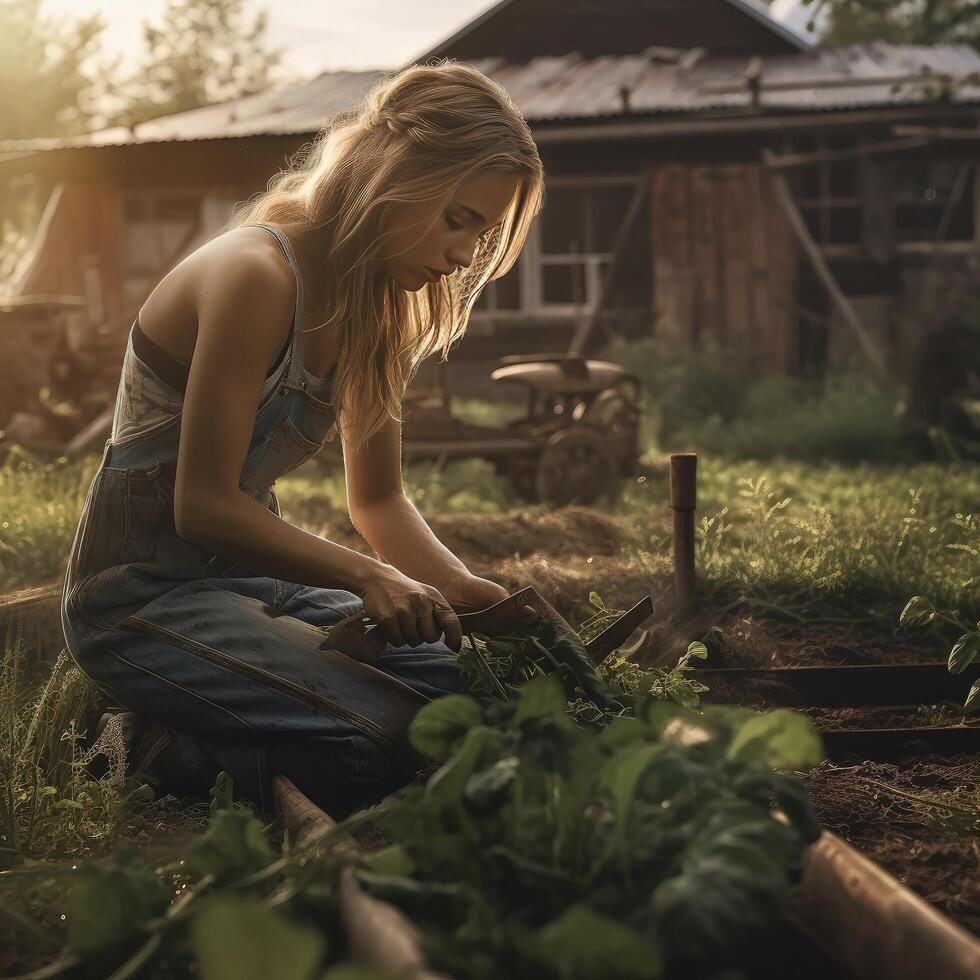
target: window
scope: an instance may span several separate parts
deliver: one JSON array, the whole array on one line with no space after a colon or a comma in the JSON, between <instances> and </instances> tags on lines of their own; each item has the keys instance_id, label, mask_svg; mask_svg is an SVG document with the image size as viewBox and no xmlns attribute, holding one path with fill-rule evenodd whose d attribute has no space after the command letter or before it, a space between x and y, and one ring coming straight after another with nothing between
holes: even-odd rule
<instances>
[{"instance_id":1,"label":"window","mask_svg":"<svg viewBox=\"0 0 980 980\"><path fill-rule=\"evenodd\" d=\"M474 311L519 311L522 307L520 281L521 257L509 271L503 278L488 283L482 291L474 307Z\"/></svg>"},{"instance_id":2,"label":"window","mask_svg":"<svg viewBox=\"0 0 980 980\"><path fill-rule=\"evenodd\" d=\"M608 175L595 177L555 177L548 181L545 206L532 224L526 244L513 268L501 279L487 284L474 307L474 319L489 321L520 317L529 314L563 317L576 316L594 309L599 299L603 276L612 260L612 249L636 189L636 178L631 175ZM649 286L641 273L641 289ZM636 301L648 306L648 300L641 297Z\"/></svg>"},{"instance_id":3,"label":"window","mask_svg":"<svg viewBox=\"0 0 980 980\"><path fill-rule=\"evenodd\" d=\"M976 231L974 226L975 164L969 160L934 159L924 160L895 161L890 167L890 178L895 208L895 232L898 242L973 242Z\"/></svg>"},{"instance_id":4,"label":"window","mask_svg":"<svg viewBox=\"0 0 980 980\"><path fill-rule=\"evenodd\" d=\"M121 203L122 220L120 252L122 270L131 273L159 273L175 261L178 250L196 234L200 226L203 194L195 192L182 193L145 191L128 191L123 193Z\"/></svg>"},{"instance_id":5,"label":"window","mask_svg":"<svg viewBox=\"0 0 980 980\"><path fill-rule=\"evenodd\" d=\"M839 159L832 158L799 168L797 191L797 203L815 241L824 248L839 246L854 246L861 242L861 206L859 159L856 153ZM832 153L839 150L846 152L856 149L857 141L854 137L822 137L800 138L794 142L794 151L801 153Z\"/></svg>"},{"instance_id":6,"label":"window","mask_svg":"<svg viewBox=\"0 0 980 980\"><path fill-rule=\"evenodd\" d=\"M575 312L592 310L597 304L603 276L612 260L612 248L634 192L634 178L597 179L586 182L562 182L548 188L546 205L541 214L539 267L540 271L540 303L544 309Z\"/></svg>"}]
</instances>

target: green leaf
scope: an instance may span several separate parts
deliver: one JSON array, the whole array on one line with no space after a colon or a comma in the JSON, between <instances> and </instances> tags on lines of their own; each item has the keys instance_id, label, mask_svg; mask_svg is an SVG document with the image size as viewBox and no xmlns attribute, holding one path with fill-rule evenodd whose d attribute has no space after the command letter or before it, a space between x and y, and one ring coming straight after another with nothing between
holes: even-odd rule
<instances>
[{"instance_id":1,"label":"green leaf","mask_svg":"<svg viewBox=\"0 0 980 980\"><path fill-rule=\"evenodd\" d=\"M437 798L444 804L458 806L466 783L472 773L490 761L503 745L503 737L499 732L482 726L471 730L466 734L462 746L433 774L425 785L425 796L432 798Z\"/></svg>"},{"instance_id":2,"label":"green leaf","mask_svg":"<svg viewBox=\"0 0 980 980\"><path fill-rule=\"evenodd\" d=\"M659 947L648 938L621 924L596 912L580 903L566 909L560 917L538 931L535 937L538 954L556 969L561 980L590 980L597 977L637 980L656 980L663 974L663 960Z\"/></svg>"},{"instance_id":3,"label":"green leaf","mask_svg":"<svg viewBox=\"0 0 980 980\"><path fill-rule=\"evenodd\" d=\"M648 726L642 721L634 717L619 716L613 718L604 731L597 736L598 744L614 748L622 747L649 740L650 734Z\"/></svg>"},{"instance_id":4,"label":"green leaf","mask_svg":"<svg viewBox=\"0 0 980 980\"><path fill-rule=\"evenodd\" d=\"M660 931L671 938L671 958L682 964L691 963L722 965L749 949L757 937L764 935L778 917L780 909L788 896L788 885L784 877L774 878L759 869L767 867L762 860L754 867L752 861L741 864L733 860L731 854L703 851L685 858L682 873L659 882L651 897L651 905L660 923Z\"/></svg>"},{"instance_id":5,"label":"green leaf","mask_svg":"<svg viewBox=\"0 0 980 980\"><path fill-rule=\"evenodd\" d=\"M698 659L703 660L707 659L708 655L708 650L704 643L698 641L694 641L689 646L687 650L687 656Z\"/></svg>"},{"instance_id":6,"label":"green leaf","mask_svg":"<svg viewBox=\"0 0 980 980\"><path fill-rule=\"evenodd\" d=\"M262 906L259 900L242 896L221 895L204 899L190 925L191 946L198 959L203 980L313 980L325 952L324 938L315 929L290 921L277 913Z\"/></svg>"},{"instance_id":7,"label":"green leaf","mask_svg":"<svg viewBox=\"0 0 980 980\"><path fill-rule=\"evenodd\" d=\"M274 860L275 855L266 838L262 824L250 811L243 809L218 809L213 813L206 831L187 853L186 864L189 871L196 876L211 874L221 883L234 881L251 874L265 867Z\"/></svg>"},{"instance_id":8,"label":"green leaf","mask_svg":"<svg viewBox=\"0 0 980 980\"><path fill-rule=\"evenodd\" d=\"M618 840L622 842L626 834L630 812L636 792L637 784L644 773L664 751L659 744L642 744L625 750L615 757L603 770L600 775L600 784L609 790L613 796Z\"/></svg>"},{"instance_id":9,"label":"green leaf","mask_svg":"<svg viewBox=\"0 0 980 980\"><path fill-rule=\"evenodd\" d=\"M899 619L900 624L911 627L923 627L934 620L936 616L936 611L932 602L927 597L919 595L911 598L901 612Z\"/></svg>"},{"instance_id":10,"label":"green leaf","mask_svg":"<svg viewBox=\"0 0 980 980\"><path fill-rule=\"evenodd\" d=\"M603 611L606 609L603 601L595 590L590 590L588 600L591 605L598 610Z\"/></svg>"},{"instance_id":11,"label":"green leaf","mask_svg":"<svg viewBox=\"0 0 980 980\"><path fill-rule=\"evenodd\" d=\"M562 687L555 675L547 675L534 678L521 686L517 709L514 719L515 723L527 719L550 715L564 715L568 702Z\"/></svg>"},{"instance_id":12,"label":"green leaf","mask_svg":"<svg viewBox=\"0 0 980 980\"><path fill-rule=\"evenodd\" d=\"M364 858L364 865L372 871L381 874L410 876L415 870L415 863L400 843L394 843L371 853Z\"/></svg>"},{"instance_id":13,"label":"green leaf","mask_svg":"<svg viewBox=\"0 0 980 980\"><path fill-rule=\"evenodd\" d=\"M972 684L972 685L964 705L965 708L972 709L978 706L978 702L980 702L980 678Z\"/></svg>"},{"instance_id":14,"label":"green leaf","mask_svg":"<svg viewBox=\"0 0 980 980\"><path fill-rule=\"evenodd\" d=\"M957 675L963 673L980 655L980 632L975 631L963 635L957 640L950 653L948 663L949 672Z\"/></svg>"},{"instance_id":15,"label":"green leaf","mask_svg":"<svg viewBox=\"0 0 980 980\"><path fill-rule=\"evenodd\" d=\"M438 762L445 762L450 756L468 732L482 724L479 703L472 697L459 694L450 694L438 698L418 711L409 728L409 739L414 748Z\"/></svg>"},{"instance_id":16,"label":"green leaf","mask_svg":"<svg viewBox=\"0 0 980 980\"><path fill-rule=\"evenodd\" d=\"M500 760L489 768L470 776L465 785L463 792L463 801L470 813L483 814L496 810L506 801L520 765L520 759L515 756L509 756Z\"/></svg>"},{"instance_id":17,"label":"green leaf","mask_svg":"<svg viewBox=\"0 0 980 980\"><path fill-rule=\"evenodd\" d=\"M771 769L808 769L820 763L825 756L820 737L810 720L805 716L790 709L782 708L749 719L736 733L727 751L728 758L763 763Z\"/></svg>"},{"instance_id":18,"label":"green leaf","mask_svg":"<svg viewBox=\"0 0 980 980\"><path fill-rule=\"evenodd\" d=\"M233 780L229 773L222 771L217 774L215 785L208 791L211 797L210 810L212 814L222 809L230 809L234 807L233 792Z\"/></svg>"},{"instance_id":19,"label":"green leaf","mask_svg":"<svg viewBox=\"0 0 980 980\"><path fill-rule=\"evenodd\" d=\"M157 875L147 856L132 843L124 840L118 844L110 863L82 864L78 870L68 897L68 932L71 948L84 957L118 964L147 938L141 927L146 920L161 915L169 906L170 890Z\"/></svg>"}]
</instances>

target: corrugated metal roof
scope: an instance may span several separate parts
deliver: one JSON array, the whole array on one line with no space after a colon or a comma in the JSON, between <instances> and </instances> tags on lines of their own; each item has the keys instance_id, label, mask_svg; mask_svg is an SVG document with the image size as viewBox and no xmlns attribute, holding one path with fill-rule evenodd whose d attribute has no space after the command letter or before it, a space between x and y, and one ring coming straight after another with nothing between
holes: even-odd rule
<instances>
[{"instance_id":1,"label":"corrugated metal roof","mask_svg":"<svg viewBox=\"0 0 980 980\"><path fill-rule=\"evenodd\" d=\"M622 87L628 90L628 119L653 114L691 114L710 110L753 109L753 96L744 81L751 57L708 55L698 51L672 53L651 46L644 54L586 59L575 53L559 57L539 57L522 64L509 64L499 57L471 62L504 86L532 126L554 120L624 118ZM955 103L980 103L980 54L967 45L916 46L875 43L760 57L758 110L803 112L920 104L935 98L934 87L946 77L956 82L949 100ZM385 72L327 72L299 87L259 94L138 124L133 132L121 127L69 139L43 139L0 143L0 154L78 146L112 146L159 142L316 133L337 112L353 106Z\"/></svg>"}]
</instances>

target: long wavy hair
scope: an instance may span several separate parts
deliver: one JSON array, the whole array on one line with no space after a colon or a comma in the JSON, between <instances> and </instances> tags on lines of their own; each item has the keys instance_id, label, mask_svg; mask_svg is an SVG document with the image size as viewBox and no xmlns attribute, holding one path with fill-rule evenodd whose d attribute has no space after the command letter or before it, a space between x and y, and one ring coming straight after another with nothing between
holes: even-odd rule
<instances>
[{"instance_id":1,"label":"long wavy hair","mask_svg":"<svg viewBox=\"0 0 980 980\"><path fill-rule=\"evenodd\" d=\"M544 204L544 169L526 120L501 85L472 66L447 58L416 65L383 76L356 106L333 117L326 127L271 179L266 190L239 207L224 231L249 223L304 223L309 227L320 282L310 285L315 298L314 315L321 326L341 331L331 397L351 448L357 452L389 418L400 419L401 400L420 363L436 351L445 362L450 346L464 334L471 311L486 283L507 274L517 260L533 220ZM391 210L400 204L433 203L433 225L465 180L487 171L502 171L519 176L517 190L501 222L479 238L471 265L411 293L368 264L379 255L392 232L381 233Z\"/></svg>"}]
</instances>

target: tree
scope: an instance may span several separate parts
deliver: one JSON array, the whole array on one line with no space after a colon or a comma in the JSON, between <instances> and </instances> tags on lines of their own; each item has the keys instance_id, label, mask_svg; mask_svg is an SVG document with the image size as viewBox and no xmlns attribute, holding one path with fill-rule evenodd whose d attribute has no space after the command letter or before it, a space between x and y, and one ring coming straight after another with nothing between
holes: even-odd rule
<instances>
[{"instance_id":1,"label":"tree","mask_svg":"<svg viewBox=\"0 0 980 980\"><path fill-rule=\"evenodd\" d=\"M965 43L980 49L980 4L975 0L801 0L806 5L812 7L814 16L823 8L830 12L830 28L825 37L827 43L855 43L878 40L900 43L916 43L930 45L944 43Z\"/></svg>"},{"instance_id":2,"label":"tree","mask_svg":"<svg viewBox=\"0 0 980 980\"><path fill-rule=\"evenodd\" d=\"M42 16L39 9L41 0L0 0L0 91L5 95L0 101L0 141L81 134L89 129L99 86L89 62L98 49L105 26L100 13L71 22Z\"/></svg>"},{"instance_id":3,"label":"tree","mask_svg":"<svg viewBox=\"0 0 980 980\"><path fill-rule=\"evenodd\" d=\"M159 25L144 22L143 30L146 52L139 69L117 94L123 99L116 121L142 121L236 98L273 87L282 49L267 51L263 46L268 14L262 9L249 23L244 9L246 0L168 0Z\"/></svg>"}]
</instances>

